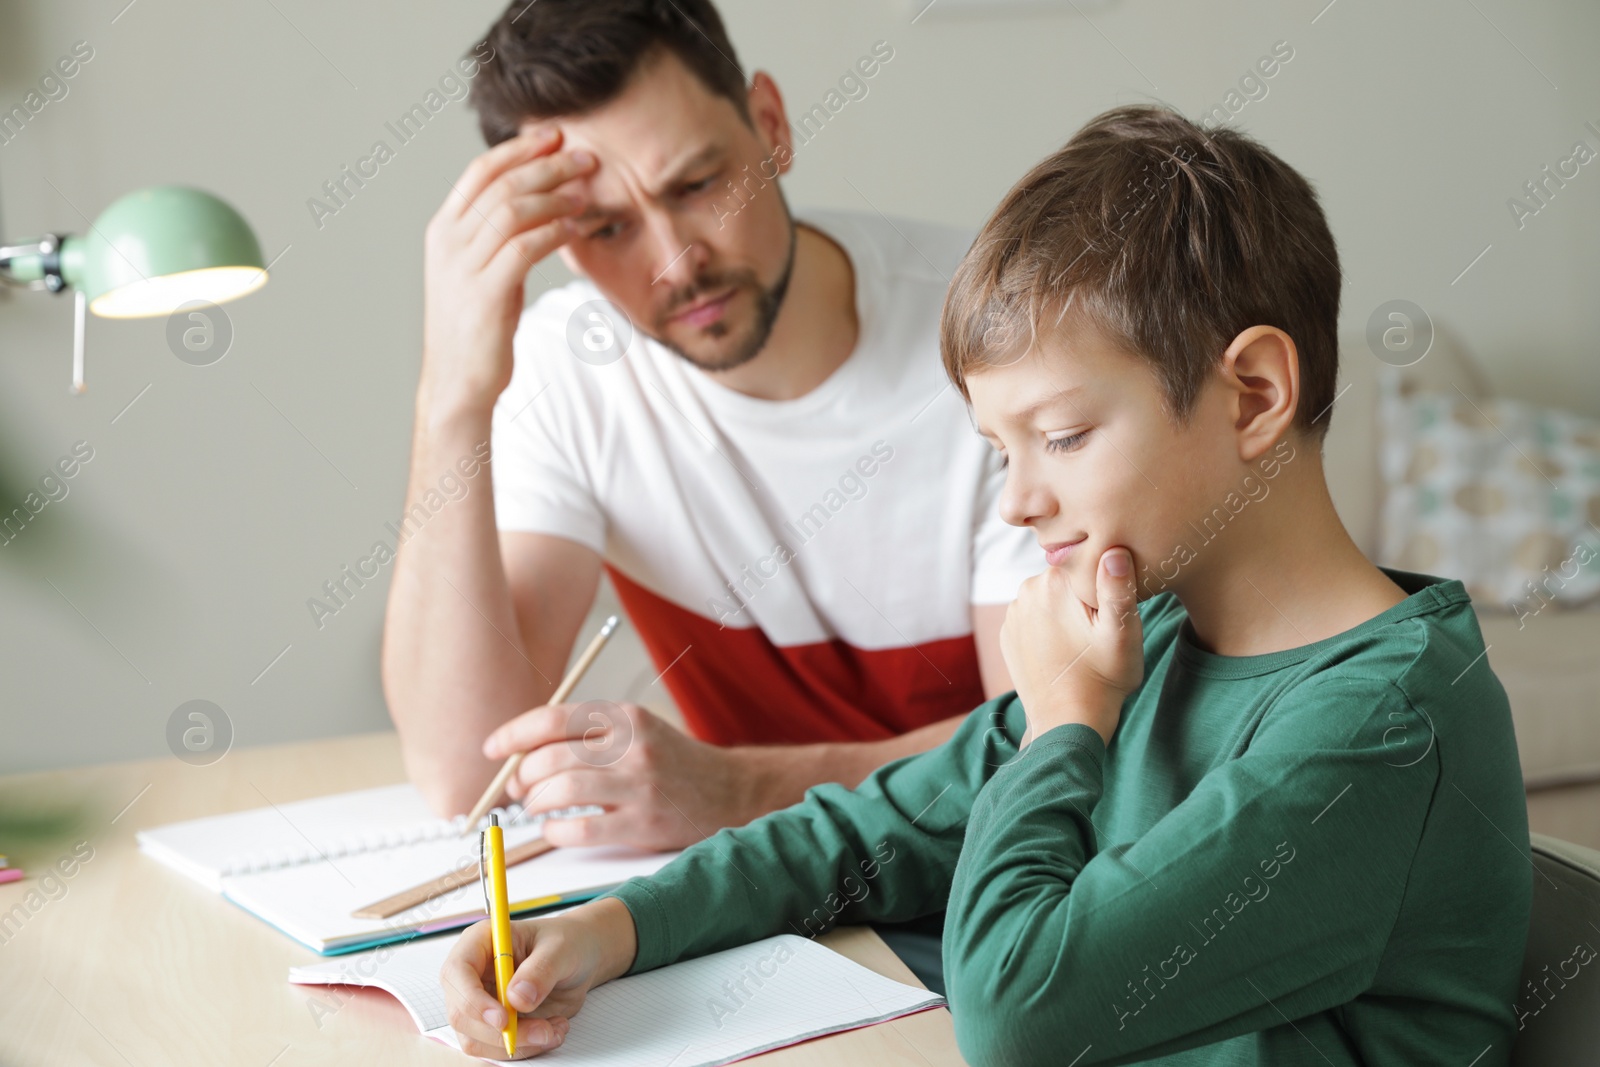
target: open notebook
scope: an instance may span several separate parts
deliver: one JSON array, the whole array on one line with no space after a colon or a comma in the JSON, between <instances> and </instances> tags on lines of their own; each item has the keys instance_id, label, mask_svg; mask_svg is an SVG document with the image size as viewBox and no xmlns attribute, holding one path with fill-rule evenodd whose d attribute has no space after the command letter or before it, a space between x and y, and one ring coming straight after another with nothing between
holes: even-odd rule
<instances>
[{"instance_id":1,"label":"open notebook","mask_svg":"<svg viewBox=\"0 0 1600 1067\"><path fill-rule=\"evenodd\" d=\"M573 1020L564 1045L536 1061L575 1067L713 1067L810 1038L883 1021L945 1003L943 998L927 990L895 982L805 938L786 934L609 982L592 991ZM434 938L341 960L290 969L289 981L300 984L361 985L382 988L397 997L426 1036L460 1048L448 1021L438 974L455 938Z\"/></svg>"},{"instance_id":2,"label":"open notebook","mask_svg":"<svg viewBox=\"0 0 1600 1067\"><path fill-rule=\"evenodd\" d=\"M460 836L464 821L432 818L420 794L411 785L397 785L290 803L141 830L137 836L142 851L211 888L321 954L335 954L467 925L484 917L484 898L476 882L383 920L355 919L352 911L478 860L478 835ZM514 911L523 912L588 899L636 875L652 873L676 855L613 847L557 849L508 870L507 884ZM498 810L508 849L540 835L542 820L513 807Z\"/></svg>"}]
</instances>

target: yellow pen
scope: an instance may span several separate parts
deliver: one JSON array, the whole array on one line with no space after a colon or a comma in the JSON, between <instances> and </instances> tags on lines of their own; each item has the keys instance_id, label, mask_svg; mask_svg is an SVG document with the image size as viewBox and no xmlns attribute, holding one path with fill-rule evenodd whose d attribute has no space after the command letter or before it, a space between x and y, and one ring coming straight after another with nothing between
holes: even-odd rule
<instances>
[{"instance_id":1,"label":"yellow pen","mask_svg":"<svg viewBox=\"0 0 1600 1067\"><path fill-rule=\"evenodd\" d=\"M490 824L482 833L480 839L480 873L487 877L484 888L490 923L495 975L498 998L507 1016L503 1034L507 1057L515 1057L518 1014L508 1000L508 989L515 970L506 874L503 832L498 822L498 815L490 815Z\"/></svg>"}]
</instances>

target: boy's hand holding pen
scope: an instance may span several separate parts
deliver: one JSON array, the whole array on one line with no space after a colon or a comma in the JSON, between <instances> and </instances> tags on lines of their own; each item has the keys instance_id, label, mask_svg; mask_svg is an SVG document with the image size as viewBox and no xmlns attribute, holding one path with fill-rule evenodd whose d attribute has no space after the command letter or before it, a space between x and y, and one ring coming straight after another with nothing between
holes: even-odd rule
<instances>
[{"instance_id":1,"label":"boy's hand holding pen","mask_svg":"<svg viewBox=\"0 0 1600 1067\"><path fill-rule=\"evenodd\" d=\"M504 995L515 1017L510 1019L498 996L492 921L479 922L462 933L440 972L450 1022L467 1054L489 1059L505 1059L508 1023L515 1022L515 1058L527 1058L560 1046L567 1035L569 1020L579 1012L589 990L628 972L638 948L632 915L619 898L604 897L553 915L510 923L511 952L516 965Z\"/></svg>"}]
</instances>

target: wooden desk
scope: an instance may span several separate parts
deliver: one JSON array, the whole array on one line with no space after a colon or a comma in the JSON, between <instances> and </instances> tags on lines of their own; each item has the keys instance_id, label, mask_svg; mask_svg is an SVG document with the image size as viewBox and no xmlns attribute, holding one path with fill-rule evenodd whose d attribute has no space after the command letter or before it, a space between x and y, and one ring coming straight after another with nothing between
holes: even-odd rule
<instances>
[{"instance_id":1,"label":"wooden desk","mask_svg":"<svg viewBox=\"0 0 1600 1067\"><path fill-rule=\"evenodd\" d=\"M396 736L383 733L286 746L234 750L209 767L196 767L171 759L0 778L0 809L9 824L30 813L77 813L70 823L0 843L28 878L0 887L0 1065L62 1064L143 1067L192 1064L285 1067L354 1063L461 1065L462 1054L422 1037L396 1000L376 991L359 992L332 1015L312 1010L318 990L288 984L287 969L320 957L203 887L137 852L135 830L175 821L403 780ZM960 1064L949 1013L942 1007L873 1027L832 1036L755 1058L765 1067L817 1067L836 1064L923 1067ZM921 984L872 931L849 927L819 939L821 943L897 981ZM50 886L43 877L76 848L92 856Z\"/></svg>"}]
</instances>

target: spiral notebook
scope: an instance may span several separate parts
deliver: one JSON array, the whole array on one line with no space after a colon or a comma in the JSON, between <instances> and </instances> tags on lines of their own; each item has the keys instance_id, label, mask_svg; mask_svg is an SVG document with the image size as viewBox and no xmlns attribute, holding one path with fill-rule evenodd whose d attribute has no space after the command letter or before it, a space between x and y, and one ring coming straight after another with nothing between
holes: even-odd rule
<instances>
[{"instance_id":1,"label":"spiral notebook","mask_svg":"<svg viewBox=\"0 0 1600 1067\"><path fill-rule=\"evenodd\" d=\"M208 817L137 832L142 852L194 879L321 954L331 955L464 926L485 917L480 885L467 885L384 920L352 918L352 911L478 860L477 835L461 836L465 821L434 818L417 790L407 783ZM596 896L633 876L653 873L677 855L618 847L560 848L508 870L507 884L514 911L521 913L570 904ZM544 818L586 814L598 809L573 809L531 817L514 805L494 811L504 828L507 849L541 835Z\"/></svg>"},{"instance_id":2,"label":"spiral notebook","mask_svg":"<svg viewBox=\"0 0 1600 1067\"><path fill-rule=\"evenodd\" d=\"M786 934L609 982L589 992L561 1047L538 1060L570 1067L713 1067L812 1038L880 1022L944 1004L943 998L927 990L894 981L805 938ZM373 986L391 993L402 1003L424 1035L459 1049L459 1042L448 1022L439 974L454 938L437 938L394 949L289 970L289 980L296 984Z\"/></svg>"}]
</instances>

